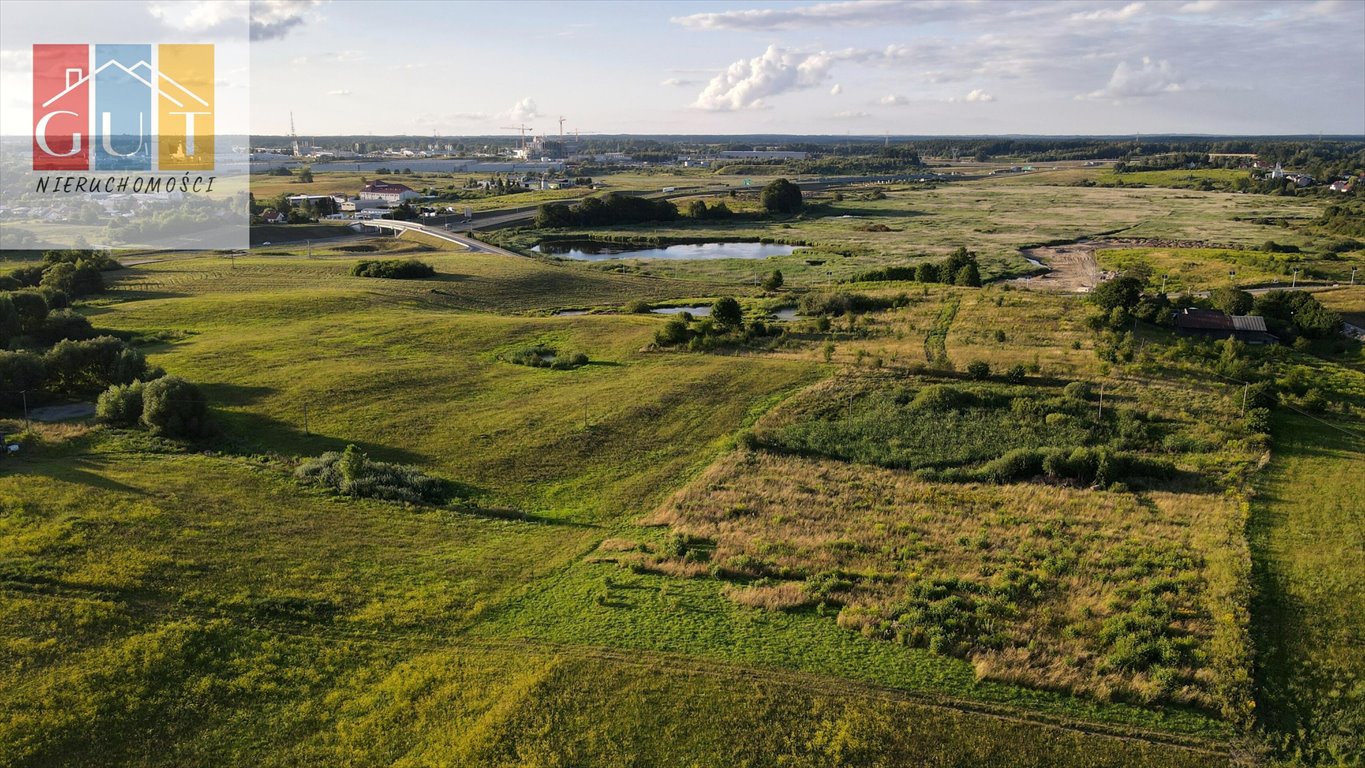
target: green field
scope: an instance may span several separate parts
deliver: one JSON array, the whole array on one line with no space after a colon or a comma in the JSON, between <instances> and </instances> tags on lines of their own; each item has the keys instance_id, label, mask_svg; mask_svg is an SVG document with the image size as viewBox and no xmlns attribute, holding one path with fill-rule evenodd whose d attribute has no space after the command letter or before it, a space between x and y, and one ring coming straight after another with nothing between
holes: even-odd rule
<instances>
[{"instance_id":1,"label":"green field","mask_svg":"<svg viewBox=\"0 0 1365 768\"><path fill-rule=\"evenodd\" d=\"M926 258L941 259L961 245L979 253L984 277L1015 276L1034 269L1017 254L1020 246L1104 234L1123 237L1189 240L1257 247L1268 239L1308 247L1315 239L1281 228L1252 223L1253 219L1271 217L1310 217L1320 204L1296 199L1161 189L1084 187L1051 183L1048 173L1022 178L994 178L924 187L853 186L839 192L844 199L835 201L833 192L814 193L808 201L816 207L789 221L741 217L728 222L682 220L673 224L557 232L556 236L578 236L701 239L768 239L807 246L790 255L756 261L732 260L633 263L645 273L747 283L778 267L791 285L809 286L844 280L877 267L918 263ZM501 244L528 249L540 240L537 232L499 234ZM732 201L727 192L705 198L711 203Z\"/></svg>"},{"instance_id":2,"label":"green field","mask_svg":"<svg viewBox=\"0 0 1365 768\"><path fill-rule=\"evenodd\" d=\"M1312 214L1309 200L1048 184L1045 174L920 188L850 189L794 219L613 230L614 235L771 237L808 243L813 251L764 261L602 265L464 251L421 239L349 237L306 245L275 236L246 255L144 255L105 275L110 289L77 307L96 327L133 339L154 364L203 387L218 433L190 444L83 420L30 426L6 412L0 430L23 445L0 469L0 765L937 766L1233 766L1255 758L1351 765L1359 756L1359 514L1365 384L1344 351L1329 360L1284 348L1269 359L1320 389L1314 421L1281 408L1267 438L1240 413L1242 387L1181 356L1169 331L1143 326L1127 362L1104 362L1095 353L1115 340L1088 327L1086 300L1001 282L978 288L893 282L841 286L884 299L905 292L895 309L793 319L770 342L697 353L654 343L667 318L622 310L634 302L679 306L735 295L751 318L798 304L809 289L881 265L941 258L960 244L977 250L991 277L1024 271L1019 245L1114 230L1255 246L1271 236L1247 216ZM299 460L347 447L458 483L460 501L433 507L336 496L293 479ZM1052 474L996 483L933 473L973 469L1014 449L1113 447L1169 462L1176 471L1159 483L1075 482ZM437 273L420 281L351 277L357 260L394 257L427 261ZM588 356L571 371L510 363L516 352L539 347ZM914 406L933 387L976 393L966 400ZM1178 257L1216 272L1222 251L1191 250ZM765 292L751 278L780 265L788 285ZM997 379L966 382L970 362L988 362ZM1348 312L1359 303L1346 289L1323 300ZM539 233L511 232L504 240L525 246ZM997 377L1014 365L1027 375L1008 384ZM675 182L642 173L631 185Z\"/></svg>"}]
</instances>

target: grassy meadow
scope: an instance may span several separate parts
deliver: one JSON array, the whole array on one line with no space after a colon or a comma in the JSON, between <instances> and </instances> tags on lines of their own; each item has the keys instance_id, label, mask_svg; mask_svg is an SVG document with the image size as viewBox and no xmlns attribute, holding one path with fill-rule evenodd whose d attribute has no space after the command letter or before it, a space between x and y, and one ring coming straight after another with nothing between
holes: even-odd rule
<instances>
[{"instance_id":1,"label":"grassy meadow","mask_svg":"<svg viewBox=\"0 0 1365 768\"><path fill-rule=\"evenodd\" d=\"M942 258L962 244L978 252L987 278L1027 272L1019 246L1106 232L1253 247L1269 238L1312 247L1317 235L1252 223L1253 218L1315 216L1313 201L1176 190L1072 186L1101 171L1071 169L924 187L857 187L817 194L808 213L785 221L751 218L594 232L616 237L762 237L806 244L792 256L756 261L593 264L477 253L422 239L349 236L305 245L285 236L235 258L210 254L141 255L106 276L110 290L77 306L96 328L133 340L154 364L203 387L217 434L189 444L85 421L30 425L6 413L0 431L23 445L0 466L0 765L855 766L1234 766L1269 757L1293 764L1351 764L1359 755L1359 513L1365 385L1351 361L1286 350L1277 362L1328 394L1312 418L1281 410L1266 437L1240 411L1242 387L1172 355L1177 342L1158 327L1139 328L1125 363L1096 356L1111 340L1086 326L1087 302L1005 280L977 288L898 282L842 284L894 308L783 320L783 334L703 353L655 343L667 319L630 305L685 306L734 295L752 320L876 267ZM428 506L337 496L293 477L301 460L347 447L457 483L460 500ZM964 475L1020 449L1128 452L1171 465L1168 476L1084 481L1040 473L993 483ZM1112 251L1200 286L1245 250L1213 248ZM437 273L416 281L351 276L358 260L415 257ZM625 189L716 182L699 172L607 177ZM360 181L322 173L312 185L253 176L257 197ZM570 370L512 363L536 348L588 359ZM1323 302L1353 317L1364 311L1357 288L1323 292ZM541 233L514 230L490 237L525 248ZM780 266L787 285L763 291L753 279ZM988 380L967 380L976 361L990 364Z\"/></svg>"}]
</instances>

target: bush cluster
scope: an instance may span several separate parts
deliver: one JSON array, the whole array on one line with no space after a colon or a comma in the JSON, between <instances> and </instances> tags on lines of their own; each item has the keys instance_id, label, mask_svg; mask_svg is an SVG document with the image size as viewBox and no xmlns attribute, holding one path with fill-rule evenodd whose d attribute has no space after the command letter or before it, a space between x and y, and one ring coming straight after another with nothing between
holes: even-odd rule
<instances>
[{"instance_id":1,"label":"bush cluster","mask_svg":"<svg viewBox=\"0 0 1365 768\"><path fill-rule=\"evenodd\" d=\"M538 228L591 227L624 225L650 222L675 221L679 214L676 206L668 200L655 200L612 192L605 195L589 197L573 206L561 203L546 203L538 208L535 223Z\"/></svg>"},{"instance_id":2,"label":"bush cluster","mask_svg":"<svg viewBox=\"0 0 1365 768\"><path fill-rule=\"evenodd\" d=\"M829 293L812 293L804 295L799 304L799 313L810 317L852 315L907 306L910 302L909 296L903 292L893 297L876 297L863 294L837 291Z\"/></svg>"},{"instance_id":3,"label":"bush cluster","mask_svg":"<svg viewBox=\"0 0 1365 768\"><path fill-rule=\"evenodd\" d=\"M744 344L770 343L785 332L780 324L769 324L757 319L746 322L740 304L732 297L722 297L713 303L710 316L698 319L685 312L671 318L655 333L655 343L662 347L676 347L685 345L692 351L703 351Z\"/></svg>"},{"instance_id":4,"label":"bush cluster","mask_svg":"<svg viewBox=\"0 0 1365 768\"><path fill-rule=\"evenodd\" d=\"M339 494L355 497L421 504L443 504L456 496L456 486L449 481L428 475L414 466L374 461L353 445L348 445L343 452L328 452L302 463L295 471L296 478L307 483L319 485Z\"/></svg>"},{"instance_id":5,"label":"bush cluster","mask_svg":"<svg viewBox=\"0 0 1365 768\"><path fill-rule=\"evenodd\" d=\"M506 354L501 358L507 362L532 367L560 370L567 370L581 367L589 363L589 357L584 353L580 352L561 354L553 347L542 345L529 346Z\"/></svg>"},{"instance_id":6,"label":"bush cluster","mask_svg":"<svg viewBox=\"0 0 1365 768\"><path fill-rule=\"evenodd\" d=\"M937 263L924 262L914 266L894 266L877 269L855 275L852 282L907 281L915 281L925 283L939 283L972 287L978 287L982 285L979 263L974 253L970 252L964 247L959 247L946 261Z\"/></svg>"},{"instance_id":7,"label":"bush cluster","mask_svg":"<svg viewBox=\"0 0 1365 768\"><path fill-rule=\"evenodd\" d=\"M367 260L357 263L351 270L351 275L359 277L395 279L418 279L430 277L435 274L435 268L428 264L414 259L393 259L391 260Z\"/></svg>"},{"instance_id":8,"label":"bush cluster","mask_svg":"<svg viewBox=\"0 0 1365 768\"><path fill-rule=\"evenodd\" d=\"M36 288L0 293L0 348L34 346L48 346L64 339L82 340L91 338L95 333L88 320L78 314L64 308L67 304L66 294L51 288Z\"/></svg>"},{"instance_id":9,"label":"bush cluster","mask_svg":"<svg viewBox=\"0 0 1365 768\"><path fill-rule=\"evenodd\" d=\"M95 416L105 423L121 427L146 427L153 435L182 438L197 438L209 434L207 400L197 386L178 377L167 376L143 383L139 379L127 384L113 384L98 397Z\"/></svg>"}]
</instances>

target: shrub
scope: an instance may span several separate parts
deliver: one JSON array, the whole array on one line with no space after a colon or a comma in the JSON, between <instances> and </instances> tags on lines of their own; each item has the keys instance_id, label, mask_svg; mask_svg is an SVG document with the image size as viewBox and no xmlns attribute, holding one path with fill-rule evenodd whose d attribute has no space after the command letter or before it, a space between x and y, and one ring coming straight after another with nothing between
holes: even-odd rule
<instances>
[{"instance_id":1,"label":"shrub","mask_svg":"<svg viewBox=\"0 0 1365 768\"><path fill-rule=\"evenodd\" d=\"M207 401L200 389L195 385L178 377L168 376L147 383L142 390L143 407L142 422L155 435L190 438L204 436L207 432Z\"/></svg>"},{"instance_id":2,"label":"shrub","mask_svg":"<svg viewBox=\"0 0 1365 768\"><path fill-rule=\"evenodd\" d=\"M691 339L692 335L687 322L679 317L670 318L662 328L655 333L655 341L661 346L674 346L687 343Z\"/></svg>"},{"instance_id":3,"label":"shrub","mask_svg":"<svg viewBox=\"0 0 1365 768\"><path fill-rule=\"evenodd\" d=\"M1079 381L1074 381L1069 383L1064 387L1063 392L1064 396L1070 399L1083 401L1090 399L1092 392L1090 385L1088 383Z\"/></svg>"},{"instance_id":4,"label":"shrub","mask_svg":"<svg viewBox=\"0 0 1365 768\"><path fill-rule=\"evenodd\" d=\"M454 484L442 479L430 476L413 466L388 463L371 460L354 445L348 445L343 452L329 452L301 464L295 471L295 476L304 482L322 486L336 493L354 497L413 503L443 504L457 494Z\"/></svg>"},{"instance_id":5,"label":"shrub","mask_svg":"<svg viewBox=\"0 0 1365 768\"><path fill-rule=\"evenodd\" d=\"M953 279L953 283L959 286L980 287L982 284L979 268L974 261L961 267L955 274Z\"/></svg>"},{"instance_id":6,"label":"shrub","mask_svg":"<svg viewBox=\"0 0 1365 768\"><path fill-rule=\"evenodd\" d=\"M374 278L395 279L418 279L430 277L435 274L435 269L430 265L414 259L394 259L392 260L368 260L357 263L350 272L353 276Z\"/></svg>"},{"instance_id":7,"label":"shrub","mask_svg":"<svg viewBox=\"0 0 1365 768\"><path fill-rule=\"evenodd\" d=\"M1256 407L1248 410L1244 423L1248 431L1255 433L1268 433L1270 430L1270 422L1271 412L1268 408Z\"/></svg>"},{"instance_id":8,"label":"shrub","mask_svg":"<svg viewBox=\"0 0 1365 768\"><path fill-rule=\"evenodd\" d=\"M100 394L96 404L96 415L99 420L114 426L131 427L138 424L144 411L144 401L143 396L144 384L138 380L126 385L115 384Z\"/></svg>"},{"instance_id":9,"label":"shrub","mask_svg":"<svg viewBox=\"0 0 1365 768\"><path fill-rule=\"evenodd\" d=\"M1027 374L1027 370L1025 366L1021 364L1016 364L1008 369L1004 376L1007 381L1011 383L1022 383L1026 378Z\"/></svg>"},{"instance_id":10,"label":"shrub","mask_svg":"<svg viewBox=\"0 0 1365 768\"><path fill-rule=\"evenodd\" d=\"M767 276L763 282L763 288L767 291L775 291L782 287L784 283L784 276L780 270L775 269Z\"/></svg>"},{"instance_id":11,"label":"shrub","mask_svg":"<svg viewBox=\"0 0 1365 768\"><path fill-rule=\"evenodd\" d=\"M625 312L632 314L649 314L652 310L652 306L648 301L636 299L630 302L625 306Z\"/></svg>"},{"instance_id":12,"label":"shrub","mask_svg":"<svg viewBox=\"0 0 1365 768\"><path fill-rule=\"evenodd\" d=\"M532 367L563 370L580 367L590 361L585 353L561 354L555 348L543 345L537 345L530 347L526 347L504 355L503 359L510 363Z\"/></svg>"},{"instance_id":13,"label":"shrub","mask_svg":"<svg viewBox=\"0 0 1365 768\"><path fill-rule=\"evenodd\" d=\"M976 380L984 380L990 376L990 365L985 361L977 360L969 363L966 368L966 372L971 379Z\"/></svg>"}]
</instances>

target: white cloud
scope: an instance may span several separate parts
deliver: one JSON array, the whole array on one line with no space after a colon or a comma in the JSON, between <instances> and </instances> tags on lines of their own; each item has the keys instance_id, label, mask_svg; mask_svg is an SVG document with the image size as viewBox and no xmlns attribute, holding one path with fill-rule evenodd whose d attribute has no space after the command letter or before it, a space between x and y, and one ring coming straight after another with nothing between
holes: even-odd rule
<instances>
[{"instance_id":1,"label":"white cloud","mask_svg":"<svg viewBox=\"0 0 1365 768\"><path fill-rule=\"evenodd\" d=\"M982 89L974 89L965 96L965 101L970 102L991 102L995 101L995 97Z\"/></svg>"},{"instance_id":2,"label":"white cloud","mask_svg":"<svg viewBox=\"0 0 1365 768\"><path fill-rule=\"evenodd\" d=\"M1216 10L1224 4L1221 0L1193 0L1182 5L1179 9L1181 13L1207 13Z\"/></svg>"},{"instance_id":3,"label":"white cloud","mask_svg":"<svg viewBox=\"0 0 1365 768\"><path fill-rule=\"evenodd\" d=\"M1139 14L1145 7L1145 2L1132 2L1120 8L1101 8L1086 12L1079 12L1071 14L1070 19L1076 21L1125 21Z\"/></svg>"},{"instance_id":4,"label":"white cloud","mask_svg":"<svg viewBox=\"0 0 1365 768\"><path fill-rule=\"evenodd\" d=\"M367 53L357 50L344 50L340 51L309 56L298 56L291 60L291 64L298 66L304 66L312 64L340 64L360 61L367 58Z\"/></svg>"},{"instance_id":5,"label":"white cloud","mask_svg":"<svg viewBox=\"0 0 1365 768\"><path fill-rule=\"evenodd\" d=\"M825 81L835 60L848 55L823 52L802 53L772 45L761 55L752 59L736 61L712 79L696 99L692 106L709 111L732 111L761 108L764 99L784 93L816 86Z\"/></svg>"},{"instance_id":6,"label":"white cloud","mask_svg":"<svg viewBox=\"0 0 1365 768\"><path fill-rule=\"evenodd\" d=\"M853 119L861 119L871 117L869 113L861 111L841 111L832 114L831 116L836 119L852 120Z\"/></svg>"},{"instance_id":7,"label":"white cloud","mask_svg":"<svg viewBox=\"0 0 1365 768\"><path fill-rule=\"evenodd\" d=\"M1122 60L1116 67L1107 85L1102 89L1090 93L1088 97L1092 99L1111 99L1118 100L1153 96L1158 94L1182 91L1182 78L1166 60L1155 61L1149 57L1143 57L1140 66L1132 66Z\"/></svg>"},{"instance_id":8,"label":"white cloud","mask_svg":"<svg viewBox=\"0 0 1365 768\"><path fill-rule=\"evenodd\" d=\"M346 97L352 95L352 92L348 89L341 89L329 91L326 93L330 96L337 96Z\"/></svg>"},{"instance_id":9,"label":"white cloud","mask_svg":"<svg viewBox=\"0 0 1365 768\"><path fill-rule=\"evenodd\" d=\"M836 83L830 90L829 92L831 96L837 96L842 94L843 89L841 84Z\"/></svg>"},{"instance_id":10,"label":"white cloud","mask_svg":"<svg viewBox=\"0 0 1365 768\"><path fill-rule=\"evenodd\" d=\"M745 30L768 31L806 26L855 26L881 24L913 24L945 19L975 9L969 4L953 2L949 0L922 0L916 3L905 0L860 0L856 2L840 2L778 8L699 13L670 19L672 23L696 30Z\"/></svg>"},{"instance_id":11,"label":"white cloud","mask_svg":"<svg viewBox=\"0 0 1365 768\"><path fill-rule=\"evenodd\" d=\"M879 103L884 106L904 106L910 104L910 99L900 95L890 94L879 99Z\"/></svg>"},{"instance_id":12,"label":"white cloud","mask_svg":"<svg viewBox=\"0 0 1365 768\"><path fill-rule=\"evenodd\" d=\"M146 10L160 22L173 29L184 31L208 31L218 29L231 24L239 24L247 20L249 11L249 4L241 0L182 0L171 2L163 1L149 3Z\"/></svg>"},{"instance_id":13,"label":"white cloud","mask_svg":"<svg viewBox=\"0 0 1365 768\"><path fill-rule=\"evenodd\" d=\"M250 37L251 41L262 41L281 38L288 34L292 29L303 24L310 11L321 4L323 0L251 0Z\"/></svg>"},{"instance_id":14,"label":"white cloud","mask_svg":"<svg viewBox=\"0 0 1365 768\"><path fill-rule=\"evenodd\" d=\"M541 116L534 100L528 97L520 100L505 112L504 111L503 115L513 121L519 123L534 119Z\"/></svg>"},{"instance_id":15,"label":"white cloud","mask_svg":"<svg viewBox=\"0 0 1365 768\"><path fill-rule=\"evenodd\" d=\"M660 82L660 85L670 87L685 87L695 85L700 82L696 80L675 77L666 79Z\"/></svg>"}]
</instances>

